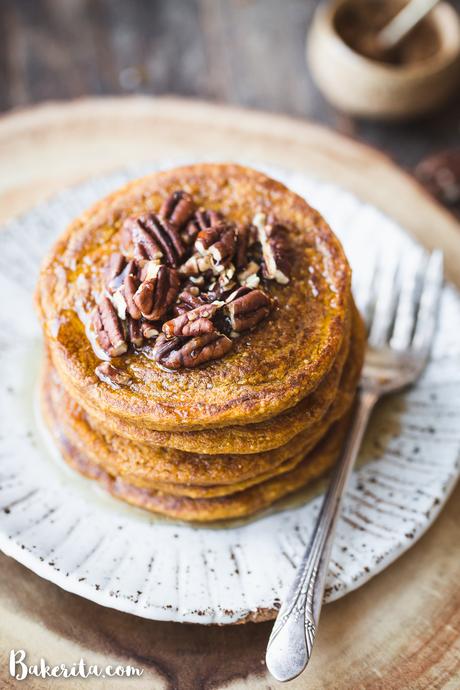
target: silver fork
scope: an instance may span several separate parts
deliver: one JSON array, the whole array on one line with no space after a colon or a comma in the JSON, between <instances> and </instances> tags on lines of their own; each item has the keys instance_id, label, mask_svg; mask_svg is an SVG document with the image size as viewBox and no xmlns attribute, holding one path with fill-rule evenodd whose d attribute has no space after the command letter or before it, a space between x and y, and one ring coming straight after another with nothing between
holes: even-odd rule
<instances>
[{"instance_id":1,"label":"silver fork","mask_svg":"<svg viewBox=\"0 0 460 690\"><path fill-rule=\"evenodd\" d=\"M441 251L435 251L427 259L412 255L400 261L398 266L375 267L373 281L364 310L369 332L368 347L357 397L354 417L341 456L338 461L322 506L310 541L297 570L296 575L277 616L267 647L266 662L268 670L278 681L288 681L295 678L304 670L311 656L321 609L330 554L342 499L373 408L380 397L397 391L415 382L424 369L429 356L436 327L437 315L443 280L443 259Z\"/></svg>"}]
</instances>

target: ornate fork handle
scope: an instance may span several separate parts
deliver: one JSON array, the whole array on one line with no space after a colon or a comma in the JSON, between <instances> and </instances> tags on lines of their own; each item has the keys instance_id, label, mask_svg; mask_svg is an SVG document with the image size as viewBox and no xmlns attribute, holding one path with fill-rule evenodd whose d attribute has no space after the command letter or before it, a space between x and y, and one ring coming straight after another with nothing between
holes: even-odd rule
<instances>
[{"instance_id":1,"label":"ornate fork handle","mask_svg":"<svg viewBox=\"0 0 460 690\"><path fill-rule=\"evenodd\" d=\"M379 396L375 390L360 389L357 398L355 412L343 451L336 466L330 485L323 501L315 528L303 558L297 570L297 575L278 614L269 640L266 657L267 668L278 681L288 681L298 676L304 669L310 659L323 598L329 558L342 498L365 432L370 415Z\"/></svg>"}]
</instances>

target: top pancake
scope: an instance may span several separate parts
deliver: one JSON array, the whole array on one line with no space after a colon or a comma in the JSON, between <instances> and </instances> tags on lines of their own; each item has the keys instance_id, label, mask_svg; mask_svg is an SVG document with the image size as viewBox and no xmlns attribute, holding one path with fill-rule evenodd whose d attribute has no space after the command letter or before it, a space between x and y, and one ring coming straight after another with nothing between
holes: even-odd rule
<instances>
[{"instance_id":1,"label":"top pancake","mask_svg":"<svg viewBox=\"0 0 460 690\"><path fill-rule=\"evenodd\" d=\"M253 423L268 419L293 406L315 389L330 369L338 355L344 336L350 292L350 270L341 245L323 219L300 197L261 173L233 164L200 164L151 175L128 185L101 201L73 223L56 244L42 269L37 294L37 300L53 362L64 384L76 391L81 402L153 429L183 431ZM98 380L94 371L99 362L87 338L79 315L90 313L103 289L103 274L109 255L119 249L121 224L129 216L158 211L165 198L178 189L190 192L199 206L222 212L229 221L246 224L260 211L274 216L289 228L290 241L294 254L291 279L288 285L270 284L266 289L277 301L277 306L265 322L235 341L232 351L220 359L193 370L166 371L144 354L128 354L113 360L119 370L127 373L132 383L117 390Z\"/></svg>"}]
</instances>

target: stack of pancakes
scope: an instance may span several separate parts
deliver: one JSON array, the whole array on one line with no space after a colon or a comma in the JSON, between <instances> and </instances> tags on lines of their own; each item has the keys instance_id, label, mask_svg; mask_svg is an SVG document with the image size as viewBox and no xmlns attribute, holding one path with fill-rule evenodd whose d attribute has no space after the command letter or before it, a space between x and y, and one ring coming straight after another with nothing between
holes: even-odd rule
<instances>
[{"instance_id":1,"label":"stack of pancakes","mask_svg":"<svg viewBox=\"0 0 460 690\"><path fill-rule=\"evenodd\" d=\"M320 215L300 197L257 171L230 164L201 164L152 175L132 183L98 203L72 224L55 245L42 270L37 291L37 302L46 341L46 358L42 380L42 407L44 416L65 460L78 471L102 483L114 496L154 512L180 519L203 522L240 517L255 513L321 475L333 464L341 448L362 365L365 337L363 326L352 300L350 269L340 243ZM125 220L141 213L157 213L167 197L180 189L191 195L199 208L217 211L234 224L250 224L256 212L271 214L288 226L293 258L288 284L270 283L266 288L276 306L267 319L236 339L227 355L192 369L168 370L153 359L151 343L111 359L117 380L107 381L95 374L101 358L88 337L87 319L104 289L104 278L108 257L120 248Z\"/></svg>"}]
</instances>

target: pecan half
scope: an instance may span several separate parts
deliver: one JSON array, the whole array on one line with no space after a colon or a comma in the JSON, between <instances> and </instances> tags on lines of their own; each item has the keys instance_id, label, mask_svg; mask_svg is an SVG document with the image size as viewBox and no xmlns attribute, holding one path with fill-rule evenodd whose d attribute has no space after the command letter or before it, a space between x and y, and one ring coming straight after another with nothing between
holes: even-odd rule
<instances>
[{"instance_id":1,"label":"pecan half","mask_svg":"<svg viewBox=\"0 0 460 690\"><path fill-rule=\"evenodd\" d=\"M229 294L226 298L225 303L229 304L239 298L247 294L251 291L251 289L245 286L239 286L239 287Z\"/></svg>"},{"instance_id":2,"label":"pecan half","mask_svg":"<svg viewBox=\"0 0 460 690\"><path fill-rule=\"evenodd\" d=\"M163 254L162 249L156 240L140 221L140 218L134 217L130 217L124 222L121 233L121 247L123 252L128 255L132 255L136 260L157 260L161 259Z\"/></svg>"},{"instance_id":3,"label":"pecan half","mask_svg":"<svg viewBox=\"0 0 460 690\"><path fill-rule=\"evenodd\" d=\"M164 258L169 265L175 267L179 265L186 254L186 250L176 226L164 218L161 218L153 214L148 214L139 217L138 222L160 248Z\"/></svg>"},{"instance_id":4,"label":"pecan half","mask_svg":"<svg viewBox=\"0 0 460 690\"><path fill-rule=\"evenodd\" d=\"M95 367L95 374L101 381L108 384L113 388L117 388L129 385L131 381L131 379L129 375L116 367L109 362L104 362Z\"/></svg>"},{"instance_id":5,"label":"pecan half","mask_svg":"<svg viewBox=\"0 0 460 690\"><path fill-rule=\"evenodd\" d=\"M125 275L123 283L123 295L127 306L127 310L132 319L141 319L141 312L134 300L134 296L139 287L140 282L139 275L139 270L134 261L128 263L125 271Z\"/></svg>"},{"instance_id":6,"label":"pecan half","mask_svg":"<svg viewBox=\"0 0 460 690\"><path fill-rule=\"evenodd\" d=\"M208 249L217 263L228 263L233 258L236 242L236 235L235 226L229 225L223 229L217 242Z\"/></svg>"},{"instance_id":7,"label":"pecan half","mask_svg":"<svg viewBox=\"0 0 460 690\"><path fill-rule=\"evenodd\" d=\"M226 302L225 310L229 318L232 330L238 333L248 330L256 325L268 316L272 307L272 303L269 296L261 290L247 290L247 288L239 288Z\"/></svg>"},{"instance_id":8,"label":"pecan half","mask_svg":"<svg viewBox=\"0 0 460 690\"><path fill-rule=\"evenodd\" d=\"M216 225L222 218L221 214L212 210L199 209L191 220L190 220L182 234L182 239L187 246L191 246L194 242L199 232Z\"/></svg>"},{"instance_id":9,"label":"pecan half","mask_svg":"<svg viewBox=\"0 0 460 690\"><path fill-rule=\"evenodd\" d=\"M110 357L116 357L125 353L128 348L123 329L116 310L114 306L108 297L103 296L99 303L92 312L91 321L91 326L95 333L98 344Z\"/></svg>"},{"instance_id":10,"label":"pecan half","mask_svg":"<svg viewBox=\"0 0 460 690\"><path fill-rule=\"evenodd\" d=\"M107 265L104 271L107 288L111 291L116 290L123 283L123 275L122 275L127 263L125 257L120 253L113 253L110 257Z\"/></svg>"},{"instance_id":11,"label":"pecan half","mask_svg":"<svg viewBox=\"0 0 460 690\"><path fill-rule=\"evenodd\" d=\"M206 255L210 246L218 241L220 234L219 229L219 224L201 230L198 234L194 245L194 249L202 256Z\"/></svg>"},{"instance_id":12,"label":"pecan half","mask_svg":"<svg viewBox=\"0 0 460 690\"><path fill-rule=\"evenodd\" d=\"M257 213L253 220L258 232L258 236L262 247L263 263L263 273L265 278L276 281L280 284L286 284L290 281L291 253L288 240L288 233L286 227L272 219L267 219L264 213Z\"/></svg>"},{"instance_id":13,"label":"pecan half","mask_svg":"<svg viewBox=\"0 0 460 690\"><path fill-rule=\"evenodd\" d=\"M154 359L160 364L170 369L193 368L212 360L218 359L226 354L233 346L232 340L218 332L214 332L185 340L179 337L174 337L169 339L163 334L158 337L153 352Z\"/></svg>"},{"instance_id":14,"label":"pecan half","mask_svg":"<svg viewBox=\"0 0 460 690\"><path fill-rule=\"evenodd\" d=\"M162 265L158 267L157 273L155 277L144 281L139 287L133 298L135 304L138 308L145 319L154 321L162 318L174 303L177 297L180 286L180 282L178 272L174 269Z\"/></svg>"},{"instance_id":15,"label":"pecan half","mask_svg":"<svg viewBox=\"0 0 460 690\"><path fill-rule=\"evenodd\" d=\"M141 347L143 343L143 339L144 337L140 321L135 319L128 316L127 321L127 328L128 336L130 343L136 347Z\"/></svg>"},{"instance_id":16,"label":"pecan half","mask_svg":"<svg viewBox=\"0 0 460 690\"><path fill-rule=\"evenodd\" d=\"M212 210L208 210L201 208L196 212L195 217L195 221L197 224L199 231L217 224L218 222L222 220L222 213Z\"/></svg>"},{"instance_id":17,"label":"pecan half","mask_svg":"<svg viewBox=\"0 0 460 690\"><path fill-rule=\"evenodd\" d=\"M248 252L250 240L250 226L245 225L236 227L236 247L235 264L238 271L242 271L247 266L248 260Z\"/></svg>"},{"instance_id":18,"label":"pecan half","mask_svg":"<svg viewBox=\"0 0 460 690\"><path fill-rule=\"evenodd\" d=\"M200 295L200 287L197 285L192 281L189 281L191 282L185 284L183 288L183 292L179 295L179 299L181 299L184 292L195 297L199 297Z\"/></svg>"},{"instance_id":19,"label":"pecan half","mask_svg":"<svg viewBox=\"0 0 460 690\"><path fill-rule=\"evenodd\" d=\"M216 328L213 323L212 318L216 312L223 304L223 302L216 302L209 304L203 304L176 317L164 323L162 329L167 338L171 338L175 336L190 337L215 332Z\"/></svg>"},{"instance_id":20,"label":"pecan half","mask_svg":"<svg viewBox=\"0 0 460 690\"><path fill-rule=\"evenodd\" d=\"M179 229L181 229L190 219L193 215L195 210L195 206L191 195L184 191L180 190L173 193L163 202L159 212L159 216L167 220Z\"/></svg>"}]
</instances>

